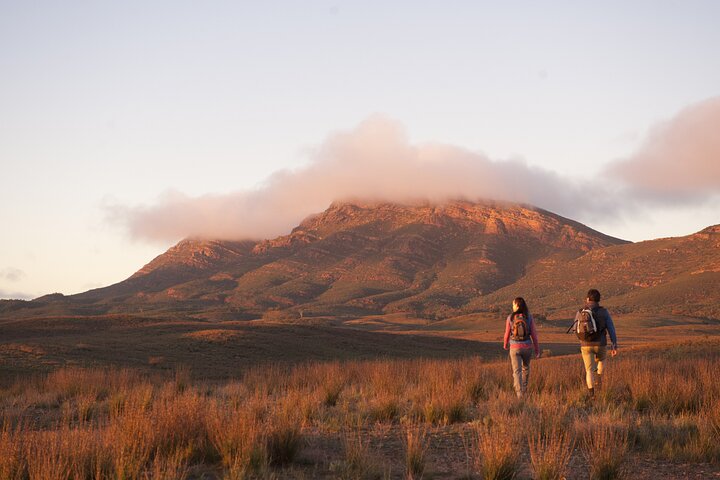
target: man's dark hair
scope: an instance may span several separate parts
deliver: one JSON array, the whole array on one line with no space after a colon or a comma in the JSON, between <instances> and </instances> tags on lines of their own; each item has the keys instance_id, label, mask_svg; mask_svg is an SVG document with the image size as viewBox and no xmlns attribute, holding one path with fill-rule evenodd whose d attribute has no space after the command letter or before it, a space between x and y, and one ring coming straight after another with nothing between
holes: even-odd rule
<instances>
[{"instance_id":1,"label":"man's dark hair","mask_svg":"<svg viewBox=\"0 0 720 480\"><path fill-rule=\"evenodd\" d=\"M599 302L601 297L600 292L596 289L590 289L587 294L587 298L591 301L595 302Z\"/></svg>"}]
</instances>

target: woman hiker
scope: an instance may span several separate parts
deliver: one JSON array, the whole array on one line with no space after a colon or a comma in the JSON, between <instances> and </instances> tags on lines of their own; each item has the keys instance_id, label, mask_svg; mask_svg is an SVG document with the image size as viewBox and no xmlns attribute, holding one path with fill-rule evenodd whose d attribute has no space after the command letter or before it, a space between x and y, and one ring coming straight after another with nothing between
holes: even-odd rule
<instances>
[{"instance_id":1,"label":"woman hiker","mask_svg":"<svg viewBox=\"0 0 720 480\"><path fill-rule=\"evenodd\" d=\"M525 301L522 297L516 297L512 304L512 313L507 317L504 338L504 349L509 351L514 381L514 388L518 398L522 398L526 392L530 370L530 362L534 352L536 359L540 357L539 343L534 321Z\"/></svg>"}]
</instances>

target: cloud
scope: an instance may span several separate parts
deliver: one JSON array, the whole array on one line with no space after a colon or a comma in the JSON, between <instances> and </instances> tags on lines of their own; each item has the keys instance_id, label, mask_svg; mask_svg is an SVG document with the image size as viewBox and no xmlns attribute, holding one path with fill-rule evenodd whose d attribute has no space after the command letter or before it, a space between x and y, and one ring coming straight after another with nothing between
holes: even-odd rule
<instances>
[{"instance_id":1,"label":"cloud","mask_svg":"<svg viewBox=\"0 0 720 480\"><path fill-rule=\"evenodd\" d=\"M30 300L36 297L30 294L17 292L7 291L0 288L0 300Z\"/></svg>"},{"instance_id":2,"label":"cloud","mask_svg":"<svg viewBox=\"0 0 720 480\"><path fill-rule=\"evenodd\" d=\"M714 97L690 106L679 112L675 117L652 128L638 151L629 157L609 164L603 173L626 188L623 194L628 200L633 199L658 203L671 203L675 202L698 203L720 193L720 97Z\"/></svg>"},{"instance_id":3,"label":"cloud","mask_svg":"<svg viewBox=\"0 0 720 480\"><path fill-rule=\"evenodd\" d=\"M414 145L409 142L401 124L381 116L373 116L351 131L332 134L318 147L310 152L310 161L299 169L277 171L257 188L223 195L188 196L180 192L167 192L153 205L128 206L116 205L105 207L109 219L126 227L132 237L143 240L167 242L187 237L198 237L222 239L270 238L287 233L308 215L324 210L334 201L358 199L403 202L426 200L437 202L461 198L470 200L489 199L528 203L575 218L616 209L609 195L587 195L583 185L568 180L549 170L528 165L522 160L493 161L484 155L455 146L439 144Z\"/></svg>"},{"instance_id":4,"label":"cloud","mask_svg":"<svg viewBox=\"0 0 720 480\"><path fill-rule=\"evenodd\" d=\"M0 278L12 282L17 282L23 279L27 275L22 270L12 267L7 267L0 270Z\"/></svg>"}]
</instances>

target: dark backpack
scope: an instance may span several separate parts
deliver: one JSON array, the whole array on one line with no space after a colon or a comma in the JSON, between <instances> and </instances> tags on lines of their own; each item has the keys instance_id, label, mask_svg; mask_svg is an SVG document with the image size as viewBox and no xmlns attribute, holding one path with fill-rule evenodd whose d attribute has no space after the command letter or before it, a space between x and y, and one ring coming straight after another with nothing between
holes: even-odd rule
<instances>
[{"instance_id":1,"label":"dark backpack","mask_svg":"<svg viewBox=\"0 0 720 480\"><path fill-rule=\"evenodd\" d=\"M584 308L579 311L575 329L577 337L582 341L596 342L600 340L606 328L606 315L601 311L601 307L595 307L593 308Z\"/></svg>"},{"instance_id":2,"label":"dark backpack","mask_svg":"<svg viewBox=\"0 0 720 480\"><path fill-rule=\"evenodd\" d=\"M527 341L530 337L530 332L526 316L522 312L512 313L511 324L511 339L515 341Z\"/></svg>"}]
</instances>

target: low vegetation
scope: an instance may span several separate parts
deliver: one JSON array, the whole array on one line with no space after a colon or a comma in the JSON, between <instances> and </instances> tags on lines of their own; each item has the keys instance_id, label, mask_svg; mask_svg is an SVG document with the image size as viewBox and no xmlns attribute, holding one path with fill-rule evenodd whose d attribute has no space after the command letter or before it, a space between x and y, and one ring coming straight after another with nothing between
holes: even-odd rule
<instances>
[{"instance_id":1,"label":"low vegetation","mask_svg":"<svg viewBox=\"0 0 720 480\"><path fill-rule=\"evenodd\" d=\"M589 399L582 385L582 365L579 358L557 357L534 361L527 399L518 401L512 391L509 362L484 362L478 358L455 360L390 360L313 363L291 366L260 366L244 370L240 379L213 383L192 379L192 371L184 368L165 378L129 369L89 369L67 368L17 381L0 390L0 479L71 479L312 478L473 478L496 479L623 478L629 459L639 456L673 462L720 464L720 388L716 376L720 366L720 340L698 341L624 351L610 362L601 392Z\"/></svg>"}]
</instances>

